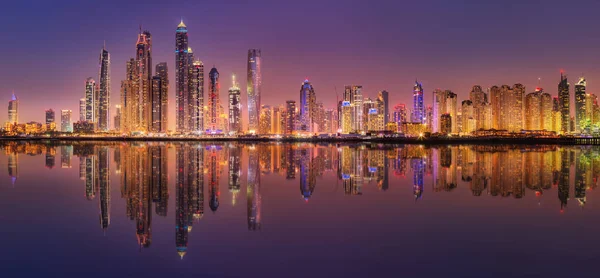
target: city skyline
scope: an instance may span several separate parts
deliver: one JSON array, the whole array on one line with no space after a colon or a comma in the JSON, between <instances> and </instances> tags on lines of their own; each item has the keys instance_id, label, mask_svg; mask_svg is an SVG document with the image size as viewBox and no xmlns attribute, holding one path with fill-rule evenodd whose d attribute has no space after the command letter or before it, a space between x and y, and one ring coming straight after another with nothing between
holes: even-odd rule
<instances>
[{"instance_id":1,"label":"city skyline","mask_svg":"<svg viewBox=\"0 0 600 278\"><path fill-rule=\"evenodd\" d=\"M173 69L172 32L182 15L190 31L190 44L198 46L195 50L207 65L215 64L226 77L235 72L243 76L248 49L259 48L264 52L262 103L270 105L282 104L287 100L296 100L297 84L307 77L320 93L319 98L327 108L335 108L335 91L348 84L362 84L364 96L375 98L378 91L385 90L390 91L390 105L399 103L412 104L408 99L415 76L423 83L426 103L434 88L449 88L463 100L473 85L478 84L485 88L498 84L524 84L529 94L540 76L546 92L556 96L554 76L562 67L568 72L572 86L582 72L589 82L587 91L594 93L594 77L599 75L593 66L596 59L587 48L594 40L578 45L562 46L550 43L544 44L543 55L539 54L528 44L504 43L513 53L492 45L508 33L533 41L537 39L548 42L558 39L558 35L552 34L556 28L533 28L538 24L520 19L513 23L499 26L484 21L481 27L466 28L462 31L452 30L435 44L428 43L431 39L422 33L414 34L408 30L392 31L381 22L365 23L364 27L329 22L324 15L333 9L332 4L324 4L315 14L315 22L307 23L306 30L311 32L321 48L309 46L300 49L291 46L293 36L300 27L284 20L275 32L291 41L279 40L276 45L267 34L266 19L248 27L236 21L212 30L203 27L212 15L205 19L187 18L184 12L153 13L156 20L133 20L124 16L115 15L118 23L92 25L86 18L75 18L71 23L79 21L99 33L97 41L86 36L76 50L70 50L71 55L59 67L51 57L61 57L60 48L48 35L39 37L47 43L51 55L43 60L58 69L40 79L47 81L40 84L37 78L26 80L23 72L20 65L11 57L6 56L6 68L0 72L8 82L0 82L0 100L6 104L13 88L21 101L21 122L42 121L44 110L51 108L57 111L64 109L76 111L83 91L81 84L88 76L97 76L98 52L106 39L106 48L111 54L111 119L115 116L114 107L118 98L118 84L124 74L124 63L131 55L132 38L137 32L139 23L153 34L153 53L155 62L164 61ZM342 27L334 38L350 35L361 37L358 44L339 51L323 33L334 27ZM367 27L384 30L371 35L378 39L385 30L394 35L389 46L376 47L357 31ZM457 13L478 12L473 17L481 19L486 12L498 13L505 9L499 5L486 3L478 5L467 5L464 11L451 10ZM399 47L396 41L411 37L422 43L422 50L405 55L406 47L391 51L392 46ZM264 7L234 6L230 12L239 13L241 8L248 8L272 18L269 14L274 10L293 12L283 4ZM460 49L450 43L447 36L456 35L458 39L464 36L478 34L481 41L474 45L464 44ZM365 16L372 17L381 12L383 8L363 7L360 2L348 7L340 7L340 11L355 13L361 8ZM585 34L589 20L582 16L569 24L573 31L570 35ZM532 3L513 3L517 14L506 16L512 18L535 10ZM174 86L171 84L169 95L169 129L174 130ZM251 26L260 34L254 37L218 35L222 30L241 34ZM559 11L553 4L547 4L546 9L536 12L541 16L551 16ZM44 27L58 40L63 35L55 24ZM448 7L442 4L436 5L422 4L430 8L428 12L435 14ZM344 58L353 57L352 61L361 61L360 66L350 70ZM27 24L38 23L48 17L33 18L23 15ZM453 23L462 27L466 22L457 18ZM0 121L5 122L7 116L0 109ZM432 26L424 24L418 28L431 31ZM467 50L475 51L471 58L464 55ZM242 91L242 103L247 103L246 92ZM245 89L245 80L240 78L240 88ZM243 113L242 123L247 124L247 113ZM224 80L225 89L231 85L229 80ZM316 30L319 24L326 27L323 31ZM160 5L145 8L156 11ZM168 78L175 81L173 70ZM507 61L499 61L498 56L504 57ZM226 98L222 89L220 99ZM355 52L363 48L369 52ZM358 55L348 56L351 53L365 53ZM583 28L577 29L573 27L579 24ZM42 85L50 89L40 90ZM518 24L529 28L520 29ZM237 42L234 47L230 46L233 41ZM324 60L316 64L315 59ZM5 30L9 34L15 31Z\"/></svg>"}]
</instances>

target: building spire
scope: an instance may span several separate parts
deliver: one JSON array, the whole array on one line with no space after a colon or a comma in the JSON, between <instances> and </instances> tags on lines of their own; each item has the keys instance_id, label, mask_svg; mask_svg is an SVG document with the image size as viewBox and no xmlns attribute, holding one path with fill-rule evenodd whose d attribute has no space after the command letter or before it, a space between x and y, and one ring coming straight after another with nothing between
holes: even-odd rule
<instances>
[{"instance_id":1,"label":"building spire","mask_svg":"<svg viewBox=\"0 0 600 278\"><path fill-rule=\"evenodd\" d=\"M181 17L181 19L180 24L176 27L181 28L186 28L186 25L184 24L183 17Z\"/></svg>"},{"instance_id":2,"label":"building spire","mask_svg":"<svg viewBox=\"0 0 600 278\"><path fill-rule=\"evenodd\" d=\"M17 100L16 96L14 92L14 90L13 88L12 95L11 101L12 99L12 101L16 101Z\"/></svg>"}]
</instances>

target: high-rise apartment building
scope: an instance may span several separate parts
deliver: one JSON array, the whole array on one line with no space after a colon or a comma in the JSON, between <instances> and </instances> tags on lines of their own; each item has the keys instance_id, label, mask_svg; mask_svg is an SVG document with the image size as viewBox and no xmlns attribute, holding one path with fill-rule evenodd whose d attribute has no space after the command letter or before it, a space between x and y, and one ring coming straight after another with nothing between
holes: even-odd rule
<instances>
[{"instance_id":1,"label":"high-rise apartment building","mask_svg":"<svg viewBox=\"0 0 600 278\"><path fill-rule=\"evenodd\" d=\"M389 92L388 92L384 90L378 93L378 95L377 99L378 103L383 104L383 111L384 127L388 123L390 118L389 103Z\"/></svg>"},{"instance_id":2,"label":"high-rise apartment building","mask_svg":"<svg viewBox=\"0 0 600 278\"><path fill-rule=\"evenodd\" d=\"M259 120L259 116L261 105L261 98L262 76L261 72L262 64L262 55L260 49L251 49L248 51L247 70L247 83L248 105L249 120L248 125L248 130L252 132L258 130Z\"/></svg>"},{"instance_id":3,"label":"high-rise apartment building","mask_svg":"<svg viewBox=\"0 0 600 278\"><path fill-rule=\"evenodd\" d=\"M474 118L476 126L476 130L483 128L484 120L484 106L488 101L487 94L483 91L482 87L478 85L474 85L469 95L469 100L472 102Z\"/></svg>"},{"instance_id":4,"label":"high-rise apartment building","mask_svg":"<svg viewBox=\"0 0 600 278\"><path fill-rule=\"evenodd\" d=\"M72 111L70 110L61 110L61 131L64 132L73 132L73 129L71 119Z\"/></svg>"},{"instance_id":5,"label":"high-rise apartment building","mask_svg":"<svg viewBox=\"0 0 600 278\"><path fill-rule=\"evenodd\" d=\"M116 105L115 108L115 112L114 121L113 126L114 124L114 130L117 131L121 131L121 124L122 110L121 105Z\"/></svg>"},{"instance_id":6,"label":"high-rise apartment building","mask_svg":"<svg viewBox=\"0 0 600 278\"><path fill-rule=\"evenodd\" d=\"M242 133L242 125L241 118L242 116L241 91L237 83L234 74L232 77L232 86L230 87L228 92L229 102L228 116L229 130L230 133L238 134Z\"/></svg>"},{"instance_id":7,"label":"high-rise apartment building","mask_svg":"<svg viewBox=\"0 0 600 278\"><path fill-rule=\"evenodd\" d=\"M81 122L85 122L86 120L86 98L81 98L79 102L79 121Z\"/></svg>"},{"instance_id":8,"label":"high-rise apartment building","mask_svg":"<svg viewBox=\"0 0 600 278\"><path fill-rule=\"evenodd\" d=\"M55 123L55 113L53 109L49 109L45 111L45 121L46 125L48 125L54 123Z\"/></svg>"},{"instance_id":9,"label":"high-rise apartment building","mask_svg":"<svg viewBox=\"0 0 600 278\"><path fill-rule=\"evenodd\" d=\"M175 87L176 97L176 132L185 132L189 131L189 124L190 120L188 114L188 94L189 86L188 82L189 72L189 64L188 51L189 47L188 42L188 32L187 27L182 20L177 27L176 32L175 55L175 69L176 83Z\"/></svg>"},{"instance_id":10,"label":"high-rise apartment building","mask_svg":"<svg viewBox=\"0 0 600 278\"><path fill-rule=\"evenodd\" d=\"M295 130L296 116L296 102L292 100L288 100L287 102L286 100L285 122L285 134L291 135Z\"/></svg>"},{"instance_id":11,"label":"high-rise apartment building","mask_svg":"<svg viewBox=\"0 0 600 278\"><path fill-rule=\"evenodd\" d=\"M413 108L411 118L411 122L416 123L425 123L425 114L424 97L424 93L423 89L422 84L415 80L415 84L413 88Z\"/></svg>"},{"instance_id":12,"label":"high-rise apartment building","mask_svg":"<svg viewBox=\"0 0 600 278\"><path fill-rule=\"evenodd\" d=\"M272 110L270 106L268 105L262 105L259 117L259 127L258 134L271 134L272 128Z\"/></svg>"},{"instance_id":13,"label":"high-rise apartment building","mask_svg":"<svg viewBox=\"0 0 600 278\"><path fill-rule=\"evenodd\" d=\"M470 100L464 100L461 104L461 124L462 124L460 132L461 135L468 135L472 133L472 132L476 130L476 118L474 106L472 101Z\"/></svg>"},{"instance_id":14,"label":"high-rise apartment building","mask_svg":"<svg viewBox=\"0 0 600 278\"><path fill-rule=\"evenodd\" d=\"M219 95L220 88L219 79L219 73L216 68L213 67L209 73L209 82L208 99L208 103L207 120L208 126L206 126L207 133L217 133L221 132L219 125L219 115L220 117L219 108L220 104Z\"/></svg>"},{"instance_id":15,"label":"high-rise apartment building","mask_svg":"<svg viewBox=\"0 0 600 278\"><path fill-rule=\"evenodd\" d=\"M137 50L135 59L136 73L139 75L137 96L139 105L138 107L136 121L134 124L135 130L144 132L149 130L151 125L151 110L152 72L152 43L151 34L147 31L143 31L138 35L138 39L136 45L136 50Z\"/></svg>"},{"instance_id":16,"label":"high-rise apartment building","mask_svg":"<svg viewBox=\"0 0 600 278\"><path fill-rule=\"evenodd\" d=\"M13 93L11 99L9 102L8 107L8 120L7 122L11 124L17 124L18 122L19 101L13 91Z\"/></svg>"},{"instance_id":17,"label":"high-rise apartment building","mask_svg":"<svg viewBox=\"0 0 600 278\"><path fill-rule=\"evenodd\" d=\"M163 133L167 132L168 116L168 89L169 87L167 62L163 62L156 65L156 75L152 78L151 109L151 122L150 131L156 133Z\"/></svg>"},{"instance_id":18,"label":"high-rise apartment building","mask_svg":"<svg viewBox=\"0 0 600 278\"><path fill-rule=\"evenodd\" d=\"M85 83L85 101L86 105L85 112L85 121L96 124L97 122L96 115L97 117L98 103L98 95L97 88L95 80L91 77L88 77Z\"/></svg>"},{"instance_id":19,"label":"high-rise apartment building","mask_svg":"<svg viewBox=\"0 0 600 278\"><path fill-rule=\"evenodd\" d=\"M576 132L583 132L582 125L585 120L589 119L588 114L588 108L586 104L587 100L586 87L586 81L584 77L580 77L578 82L576 83L574 92L575 98L575 122Z\"/></svg>"},{"instance_id":20,"label":"high-rise apartment building","mask_svg":"<svg viewBox=\"0 0 600 278\"><path fill-rule=\"evenodd\" d=\"M185 117L188 122L188 131L196 132L197 131L204 131L204 116L203 112L204 100L204 65L201 61L197 60L192 62L189 68L190 73L188 77L188 92L186 109L187 109ZM189 55L193 55L192 54L190 49Z\"/></svg>"},{"instance_id":21,"label":"high-rise apartment building","mask_svg":"<svg viewBox=\"0 0 600 278\"><path fill-rule=\"evenodd\" d=\"M309 81L305 80L301 85L300 94L300 110L298 122L299 124L298 130L302 132L313 132L314 115L316 111L315 107L316 103L315 94L314 89Z\"/></svg>"},{"instance_id":22,"label":"high-rise apartment building","mask_svg":"<svg viewBox=\"0 0 600 278\"><path fill-rule=\"evenodd\" d=\"M105 46L104 46L100 53L99 62L99 83L97 95L98 95L97 100L95 104L96 108L95 115L96 113L97 129L100 131L109 131L110 103L111 84L110 79L110 55Z\"/></svg>"},{"instance_id":23,"label":"high-rise apartment building","mask_svg":"<svg viewBox=\"0 0 600 278\"><path fill-rule=\"evenodd\" d=\"M571 129L570 120L570 97L569 88L570 86L567 79L567 76L561 72L561 78L558 87L559 111L560 109L562 119L561 123L562 133L569 133Z\"/></svg>"}]
</instances>

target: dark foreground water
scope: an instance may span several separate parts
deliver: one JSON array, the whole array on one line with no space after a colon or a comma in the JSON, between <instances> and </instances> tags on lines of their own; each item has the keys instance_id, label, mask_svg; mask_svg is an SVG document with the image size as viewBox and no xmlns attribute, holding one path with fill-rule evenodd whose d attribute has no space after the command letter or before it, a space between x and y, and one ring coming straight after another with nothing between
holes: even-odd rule
<instances>
[{"instance_id":1,"label":"dark foreground water","mask_svg":"<svg viewBox=\"0 0 600 278\"><path fill-rule=\"evenodd\" d=\"M417 146L280 144L96 143L41 144L22 142L0 144L0 277L511 277L598 277L600 253L600 199L597 188L600 171L600 149L595 147L532 146Z\"/></svg>"}]
</instances>

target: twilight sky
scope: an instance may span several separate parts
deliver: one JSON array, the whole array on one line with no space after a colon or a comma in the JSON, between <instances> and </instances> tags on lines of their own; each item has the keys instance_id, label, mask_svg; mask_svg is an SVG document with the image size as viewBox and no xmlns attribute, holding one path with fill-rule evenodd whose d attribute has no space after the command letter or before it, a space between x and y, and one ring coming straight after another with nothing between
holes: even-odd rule
<instances>
[{"instance_id":1,"label":"twilight sky","mask_svg":"<svg viewBox=\"0 0 600 278\"><path fill-rule=\"evenodd\" d=\"M588 92L595 93L600 76L598 48L600 40L599 2L591 1L510 0L500 1L357 1L347 0L261 1L176 1L137 1L23 0L4 3L0 12L0 33L3 37L0 52L0 123L7 120L7 104L13 89L20 100L20 122L44 121L44 109L73 109L73 121L78 120L78 100L84 96L84 83L87 76L98 80L98 58L104 39L111 55L112 71L111 113L119 102L120 82L124 77L125 61L135 55L135 43L140 24L153 35L153 63L168 62L170 82L169 128L174 129L175 102L174 81L174 61L175 29L182 16L189 30L190 46L207 67L206 74L214 64L221 74L221 101L225 106L231 73L237 73L246 104L245 87L246 56L248 48L261 48L263 57L263 104L278 105L289 99L298 100L301 82L308 77L313 84L318 100L330 108L335 107L336 96L334 88L341 94L345 84L361 84L365 96L376 96L377 92L384 89L390 92L391 107L397 103L411 104L411 90L416 77L422 82L426 93L426 106L431 104L432 91L436 88L449 89L458 94L460 101L467 98L472 84L488 87L495 85L521 83L531 92L536 87L538 78L547 92L556 95L560 69L564 69L569 76L572 90L578 76L584 73L588 81ZM246 125L247 109L243 110Z\"/></svg>"}]
</instances>

